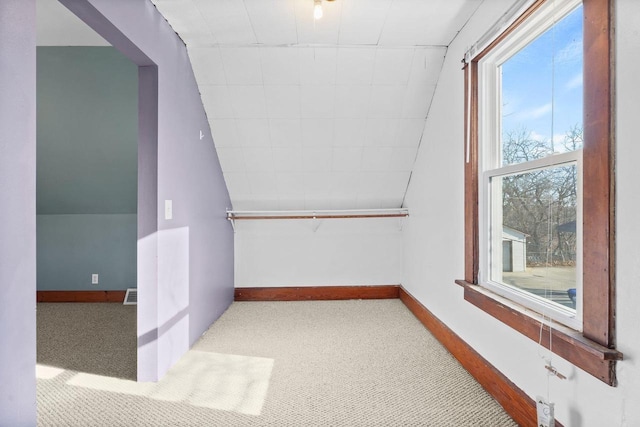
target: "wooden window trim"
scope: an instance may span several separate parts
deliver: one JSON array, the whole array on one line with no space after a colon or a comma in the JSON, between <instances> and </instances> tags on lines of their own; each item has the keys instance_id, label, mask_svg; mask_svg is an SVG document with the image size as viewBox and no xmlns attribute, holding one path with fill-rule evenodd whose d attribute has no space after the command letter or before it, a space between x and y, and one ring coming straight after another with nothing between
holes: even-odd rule
<instances>
[{"instance_id":1,"label":"wooden window trim","mask_svg":"<svg viewBox=\"0 0 640 427\"><path fill-rule=\"evenodd\" d=\"M498 296L478 286L479 253L478 178L478 61L537 10L547 0L538 0L502 34L465 66L465 79L471 79L471 84L465 84L465 123L470 123L470 128L465 130L465 139L470 132L468 161L465 165L465 277L455 282L464 286L464 298L484 311L535 341L539 341L541 325L546 334L541 344L578 367L612 386L616 385L616 360L622 360L623 355L615 349L615 254L614 105L614 47L613 42L614 0L583 0L584 22L584 72L583 231L583 334L554 324L552 331L540 319L522 309L518 304ZM552 337L553 347L549 346L549 333ZM468 113L471 120L467 122Z\"/></svg>"}]
</instances>

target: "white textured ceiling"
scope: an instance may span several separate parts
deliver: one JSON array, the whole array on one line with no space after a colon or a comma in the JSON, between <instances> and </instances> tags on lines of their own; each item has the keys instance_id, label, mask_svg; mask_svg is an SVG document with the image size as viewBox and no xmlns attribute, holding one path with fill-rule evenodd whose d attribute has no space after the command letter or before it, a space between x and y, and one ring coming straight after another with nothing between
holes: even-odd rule
<instances>
[{"instance_id":1,"label":"white textured ceiling","mask_svg":"<svg viewBox=\"0 0 640 427\"><path fill-rule=\"evenodd\" d=\"M448 46L482 0L348 0L322 1L324 17L313 20L313 0L153 0L159 10L186 43L231 197L234 209L313 209L392 208L401 206L417 152L428 111Z\"/></svg>"}]
</instances>

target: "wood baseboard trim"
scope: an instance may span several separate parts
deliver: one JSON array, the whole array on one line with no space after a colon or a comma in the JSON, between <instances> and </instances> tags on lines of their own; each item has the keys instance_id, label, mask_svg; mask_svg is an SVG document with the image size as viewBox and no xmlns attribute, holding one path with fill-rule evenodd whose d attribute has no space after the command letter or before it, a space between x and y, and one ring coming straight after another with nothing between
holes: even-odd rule
<instances>
[{"instance_id":1,"label":"wood baseboard trim","mask_svg":"<svg viewBox=\"0 0 640 427\"><path fill-rule=\"evenodd\" d=\"M236 288L234 297L235 301L297 301L320 300L338 300L361 299L394 299L399 298L399 293L400 285L379 285L377 286L333 286L311 287L272 287L264 288L250 287Z\"/></svg>"},{"instance_id":2,"label":"wood baseboard trim","mask_svg":"<svg viewBox=\"0 0 640 427\"><path fill-rule=\"evenodd\" d=\"M126 291L37 291L37 302L70 302L83 303L106 302L123 303Z\"/></svg>"},{"instance_id":3,"label":"wood baseboard trim","mask_svg":"<svg viewBox=\"0 0 640 427\"><path fill-rule=\"evenodd\" d=\"M536 402L492 365L434 315L402 287L399 288L399 298L416 317L445 347L480 384L505 410L520 426L537 426ZM555 426L563 427L557 420Z\"/></svg>"}]
</instances>

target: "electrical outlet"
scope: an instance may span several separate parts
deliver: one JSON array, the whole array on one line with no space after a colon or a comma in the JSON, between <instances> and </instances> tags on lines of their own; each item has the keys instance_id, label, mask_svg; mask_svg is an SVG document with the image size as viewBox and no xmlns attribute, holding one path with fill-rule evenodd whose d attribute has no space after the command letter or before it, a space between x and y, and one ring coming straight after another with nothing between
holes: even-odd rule
<instances>
[{"instance_id":1,"label":"electrical outlet","mask_svg":"<svg viewBox=\"0 0 640 427\"><path fill-rule=\"evenodd\" d=\"M94 285L99 283L99 275L97 274L92 274L91 279L91 283L94 284Z\"/></svg>"},{"instance_id":2,"label":"electrical outlet","mask_svg":"<svg viewBox=\"0 0 640 427\"><path fill-rule=\"evenodd\" d=\"M554 408L554 403L550 403L546 401L543 397L537 395L536 399L537 415L537 425L540 427L555 427Z\"/></svg>"}]
</instances>

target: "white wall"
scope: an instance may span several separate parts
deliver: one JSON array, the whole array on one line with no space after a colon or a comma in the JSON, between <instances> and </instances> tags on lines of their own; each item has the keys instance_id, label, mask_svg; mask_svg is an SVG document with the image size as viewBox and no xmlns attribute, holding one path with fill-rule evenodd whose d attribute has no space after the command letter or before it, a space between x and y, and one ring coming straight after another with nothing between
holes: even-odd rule
<instances>
[{"instance_id":1,"label":"white wall","mask_svg":"<svg viewBox=\"0 0 640 427\"><path fill-rule=\"evenodd\" d=\"M379 219L325 219L315 223L311 220L253 220L236 222L235 249L235 287L319 286L330 285L383 285L400 283L402 264L402 234L400 226L402 220L397 218Z\"/></svg>"},{"instance_id":2,"label":"white wall","mask_svg":"<svg viewBox=\"0 0 640 427\"><path fill-rule=\"evenodd\" d=\"M640 425L640 363L638 359L640 352L639 328L640 322L640 293L638 283L640 276L640 246L637 241L640 234L640 222L637 214L640 209L640 197L638 193L640 148L638 141L638 119L640 112L638 78L640 74L640 34L637 29L640 18L640 3L635 0L618 0L617 5L617 58L617 119L616 124L617 140L617 201L616 205L617 231L617 267L616 271L617 295L617 335L618 349L624 353L625 361L618 363L618 376L620 385L616 397L622 400L621 425Z\"/></svg>"},{"instance_id":3,"label":"white wall","mask_svg":"<svg viewBox=\"0 0 640 427\"><path fill-rule=\"evenodd\" d=\"M640 372L638 368L640 309L640 294L637 283L640 276L640 247L637 243L640 227L636 213L640 208L640 198L635 187L640 179L640 169L636 164L640 151L635 123L639 115L637 77L640 73L640 62L636 54L640 51L640 35L635 27L640 20L640 3L635 0L618 0L617 5L617 150L617 305L618 349L624 353L625 360L618 364L618 388L610 387L555 355L554 362L560 372L570 377L565 381L547 377L541 355L549 354L531 341L465 301L462 288L454 284L454 279L463 278L464 269L463 138L463 75L459 64L466 47L476 41L504 12L512 2L505 0L485 1L450 47L430 112L406 201L411 214L404 228L404 266L403 285L430 310L531 397L546 395L548 378L550 399L556 403L556 418L566 426L640 426Z\"/></svg>"}]
</instances>

